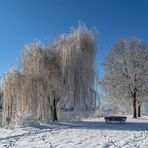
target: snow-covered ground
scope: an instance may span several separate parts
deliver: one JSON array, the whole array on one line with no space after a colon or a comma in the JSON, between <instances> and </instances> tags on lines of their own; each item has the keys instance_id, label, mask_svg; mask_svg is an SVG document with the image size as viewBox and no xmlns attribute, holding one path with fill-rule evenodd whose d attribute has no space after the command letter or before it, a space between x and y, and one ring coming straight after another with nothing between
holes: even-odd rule
<instances>
[{"instance_id":1,"label":"snow-covered ground","mask_svg":"<svg viewBox=\"0 0 148 148\"><path fill-rule=\"evenodd\" d=\"M118 123L110 124L106 124L103 118L97 119L89 119L82 121L76 122L78 121L72 122L61 122L53 124L47 125L42 125L26 127L16 128L12 129L0 128L0 147L4 147L6 148L10 147L29 148L56 148L54 147L63 148L109 148L116 148L114 147L123 148L148 148L148 117L144 117L137 119L133 119L129 116L125 124L116 124Z\"/></svg>"}]
</instances>

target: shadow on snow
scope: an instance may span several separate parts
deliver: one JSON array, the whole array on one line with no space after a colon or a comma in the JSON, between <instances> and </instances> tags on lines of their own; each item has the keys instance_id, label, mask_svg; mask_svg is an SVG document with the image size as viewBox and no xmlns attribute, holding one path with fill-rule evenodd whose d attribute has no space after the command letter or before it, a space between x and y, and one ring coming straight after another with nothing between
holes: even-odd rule
<instances>
[{"instance_id":1,"label":"shadow on snow","mask_svg":"<svg viewBox=\"0 0 148 148\"><path fill-rule=\"evenodd\" d=\"M82 130L80 129L95 130L115 130L132 131L147 131L148 129L148 122L140 122L142 123L138 122L125 122L125 124L117 123L106 124L104 120L104 122L98 121L92 122L94 121L72 121L70 122L59 122L51 123L48 125L39 125L33 126L34 128L45 129L55 129L55 130L60 128L61 129L78 129Z\"/></svg>"}]
</instances>

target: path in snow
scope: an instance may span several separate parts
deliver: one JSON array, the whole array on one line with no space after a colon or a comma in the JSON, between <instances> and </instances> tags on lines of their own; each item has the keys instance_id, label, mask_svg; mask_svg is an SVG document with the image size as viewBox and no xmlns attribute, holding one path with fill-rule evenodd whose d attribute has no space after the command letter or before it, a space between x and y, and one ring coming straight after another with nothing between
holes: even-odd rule
<instances>
[{"instance_id":1,"label":"path in snow","mask_svg":"<svg viewBox=\"0 0 148 148\"><path fill-rule=\"evenodd\" d=\"M81 147L90 148L95 148L93 147L102 148L116 148L114 147L121 148L148 148L148 117L145 118L141 118L136 120L128 118L126 124L106 124L103 119L97 119L87 120L79 122L68 122L64 123L60 122L55 124L47 125L41 125L34 127L28 127L20 128L8 129L0 128L0 147L11 148L9 147L38 148L83 148Z\"/></svg>"}]
</instances>

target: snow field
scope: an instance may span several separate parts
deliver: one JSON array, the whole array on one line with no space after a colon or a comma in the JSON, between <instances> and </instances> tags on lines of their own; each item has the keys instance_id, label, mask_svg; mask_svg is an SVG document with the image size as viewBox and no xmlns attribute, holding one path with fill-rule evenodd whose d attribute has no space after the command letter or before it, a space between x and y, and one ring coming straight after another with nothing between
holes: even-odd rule
<instances>
[{"instance_id":1,"label":"snow field","mask_svg":"<svg viewBox=\"0 0 148 148\"><path fill-rule=\"evenodd\" d=\"M22 148L84 148L116 148L114 147L121 148L148 148L148 117L137 119L133 119L129 116L125 124L120 124L116 123L112 124L106 124L103 118L97 119L98 118L83 120L85 121L62 122L52 123L49 125L39 125L27 127L23 127L10 129L2 128L0 130L0 148L15 148L13 147Z\"/></svg>"}]
</instances>

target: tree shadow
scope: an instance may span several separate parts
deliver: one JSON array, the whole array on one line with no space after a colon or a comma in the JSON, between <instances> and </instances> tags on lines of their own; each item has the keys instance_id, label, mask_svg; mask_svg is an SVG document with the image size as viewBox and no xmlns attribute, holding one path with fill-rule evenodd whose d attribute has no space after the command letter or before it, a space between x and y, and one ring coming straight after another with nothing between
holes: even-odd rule
<instances>
[{"instance_id":1,"label":"tree shadow","mask_svg":"<svg viewBox=\"0 0 148 148\"><path fill-rule=\"evenodd\" d=\"M131 131L148 131L148 122L125 122L125 124L118 123L114 122L116 123L106 124L106 123L102 121L98 121L97 123L97 121L93 122L89 121L73 121L71 122L58 122L50 124L50 126L46 125L44 126L40 126L40 125L35 127L35 128L44 129L54 129L58 128L62 129L65 128L74 129L78 129L82 130L80 129L95 130L110 130Z\"/></svg>"},{"instance_id":2,"label":"tree shadow","mask_svg":"<svg viewBox=\"0 0 148 148\"><path fill-rule=\"evenodd\" d=\"M148 123L130 122L126 122L125 124L115 123L107 124L104 122L92 122L86 121L82 121L80 122L65 123L61 123L61 124L69 127L70 128L86 129L95 130L116 130L131 131L147 131L148 129Z\"/></svg>"}]
</instances>

